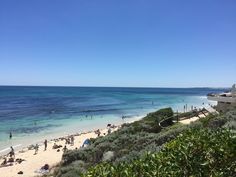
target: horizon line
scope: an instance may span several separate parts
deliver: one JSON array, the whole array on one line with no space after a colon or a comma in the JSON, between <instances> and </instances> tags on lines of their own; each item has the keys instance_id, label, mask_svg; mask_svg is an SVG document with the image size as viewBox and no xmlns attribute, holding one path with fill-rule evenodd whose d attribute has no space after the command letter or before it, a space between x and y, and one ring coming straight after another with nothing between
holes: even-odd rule
<instances>
[{"instance_id":1,"label":"horizon line","mask_svg":"<svg viewBox=\"0 0 236 177\"><path fill-rule=\"evenodd\" d=\"M158 86L93 86L95 85L90 86L86 86L70 85L50 85L52 86L48 85L0 85L0 87L77 87L90 88L88 87L93 88L171 88L176 89L180 88L187 89L202 88L206 88L221 89L227 89L232 87L218 87L204 86L184 87L174 87Z\"/></svg>"}]
</instances>

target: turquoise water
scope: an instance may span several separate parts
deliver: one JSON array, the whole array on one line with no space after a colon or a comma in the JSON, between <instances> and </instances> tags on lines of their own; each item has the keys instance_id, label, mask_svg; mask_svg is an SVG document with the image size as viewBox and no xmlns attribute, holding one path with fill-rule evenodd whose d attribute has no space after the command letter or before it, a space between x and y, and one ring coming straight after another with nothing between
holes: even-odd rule
<instances>
[{"instance_id":1,"label":"turquoise water","mask_svg":"<svg viewBox=\"0 0 236 177\"><path fill-rule=\"evenodd\" d=\"M0 151L12 145L17 145L22 146L29 143L34 143L45 138L52 138L59 135L62 136L70 133L81 132L101 127L105 127L107 123L121 123L121 116L127 116L126 120L139 117L157 109L165 107L171 107L175 110L182 111L186 103L190 109L191 105L198 107L209 104L205 94L212 92L220 92L224 89L200 88L191 88L187 89L179 88L114 88L80 87L26 87L0 86ZM13 139L9 140L9 132L13 132ZM209 103L214 105L214 102Z\"/></svg>"}]
</instances>

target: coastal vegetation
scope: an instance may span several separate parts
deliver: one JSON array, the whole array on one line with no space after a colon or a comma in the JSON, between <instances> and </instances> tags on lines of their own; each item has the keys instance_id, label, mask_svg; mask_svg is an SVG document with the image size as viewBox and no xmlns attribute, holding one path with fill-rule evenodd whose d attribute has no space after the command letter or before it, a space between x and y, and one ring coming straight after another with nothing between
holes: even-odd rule
<instances>
[{"instance_id":1,"label":"coastal vegetation","mask_svg":"<svg viewBox=\"0 0 236 177\"><path fill-rule=\"evenodd\" d=\"M174 140L166 144L162 150L158 153L145 153L142 157L129 162L124 162L114 165L111 163L102 163L94 167L89 169L87 173L82 176L99 176L103 177L116 176L128 177L133 176L200 176L233 176L236 172L236 163L235 159L236 139L235 134L225 129L209 130L195 128L197 129L188 130L179 136Z\"/></svg>"},{"instance_id":2,"label":"coastal vegetation","mask_svg":"<svg viewBox=\"0 0 236 177\"><path fill-rule=\"evenodd\" d=\"M154 176L233 176L236 172L236 110L231 111L217 116L211 114L206 117L188 125L184 125L170 121L170 126L164 128L160 127L159 123L167 118L175 118L174 114L171 108L166 108L149 114L141 120L130 124L124 124L119 130L104 137L100 137L96 139L91 139L92 144L88 147L66 152L63 156L61 164L55 170L53 175L59 177L70 177L78 176L91 177L95 176L108 177L114 176L118 177L145 176L149 177Z\"/></svg>"}]
</instances>

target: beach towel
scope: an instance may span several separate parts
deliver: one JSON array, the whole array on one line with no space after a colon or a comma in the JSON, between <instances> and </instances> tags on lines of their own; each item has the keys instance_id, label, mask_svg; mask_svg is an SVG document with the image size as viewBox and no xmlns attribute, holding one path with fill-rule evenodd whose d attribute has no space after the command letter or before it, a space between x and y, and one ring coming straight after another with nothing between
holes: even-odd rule
<instances>
[{"instance_id":1,"label":"beach towel","mask_svg":"<svg viewBox=\"0 0 236 177\"><path fill-rule=\"evenodd\" d=\"M50 170L40 169L39 170L35 170L35 173L39 173L44 175L50 172L48 171Z\"/></svg>"}]
</instances>

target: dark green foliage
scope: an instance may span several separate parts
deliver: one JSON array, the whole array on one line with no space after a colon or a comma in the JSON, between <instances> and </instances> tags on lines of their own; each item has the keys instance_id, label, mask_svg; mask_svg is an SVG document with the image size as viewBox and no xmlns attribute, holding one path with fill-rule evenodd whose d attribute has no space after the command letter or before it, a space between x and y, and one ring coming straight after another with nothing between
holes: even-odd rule
<instances>
[{"instance_id":1,"label":"dark green foliage","mask_svg":"<svg viewBox=\"0 0 236 177\"><path fill-rule=\"evenodd\" d=\"M203 127L207 127L208 126L209 128L209 124L213 124L213 120L214 121L213 119L216 119L216 116L212 115L214 114L210 114L203 119L199 119L200 122L202 123ZM217 124L215 127L219 127L223 125L225 122L225 120L223 124L219 122L222 122L220 121L219 120L218 118L217 122L218 126Z\"/></svg>"},{"instance_id":2,"label":"dark green foliage","mask_svg":"<svg viewBox=\"0 0 236 177\"><path fill-rule=\"evenodd\" d=\"M168 144L158 153L149 153L140 158L128 163L124 162L114 165L110 163L103 163L94 167L89 169L87 173L82 176L86 177L131 177L136 177L169 176L214 176L232 176L236 174L236 139L235 134L227 130L221 129L216 130L202 129L191 129L182 134Z\"/></svg>"},{"instance_id":3,"label":"dark green foliage","mask_svg":"<svg viewBox=\"0 0 236 177\"><path fill-rule=\"evenodd\" d=\"M178 113L178 117L181 119L182 118L188 118L193 117L197 115L197 112L195 111L189 111L191 112L187 112L179 114Z\"/></svg>"},{"instance_id":4,"label":"dark green foliage","mask_svg":"<svg viewBox=\"0 0 236 177\"><path fill-rule=\"evenodd\" d=\"M150 113L144 118L142 119L145 121L154 121L158 123L162 120L169 117L172 117L174 114L173 110L170 108L165 108L161 109L155 112L151 113Z\"/></svg>"},{"instance_id":5,"label":"dark green foliage","mask_svg":"<svg viewBox=\"0 0 236 177\"><path fill-rule=\"evenodd\" d=\"M214 130L210 129L191 129L182 134L173 141L167 144L166 148L163 149L161 153L158 154L161 164L164 168L160 168L158 172L172 176L223 176L232 176L236 171L236 139L235 134L227 130L223 129Z\"/></svg>"},{"instance_id":6,"label":"dark green foliage","mask_svg":"<svg viewBox=\"0 0 236 177\"><path fill-rule=\"evenodd\" d=\"M82 161L74 161L74 162L69 165L71 166L68 166L61 168L58 172L57 176L70 177L82 176L80 175L83 173L85 173L85 163Z\"/></svg>"}]
</instances>

